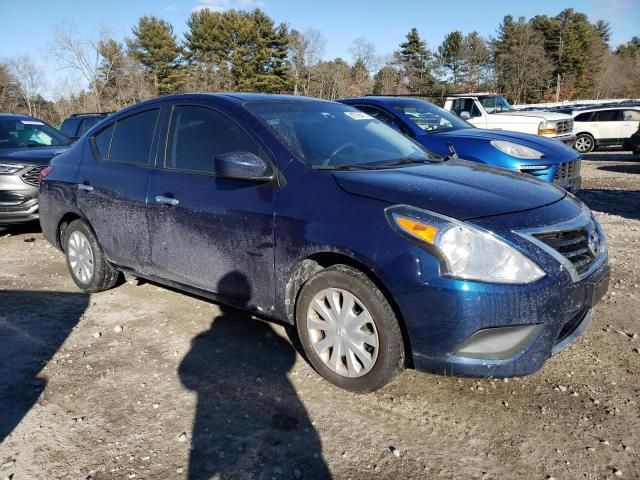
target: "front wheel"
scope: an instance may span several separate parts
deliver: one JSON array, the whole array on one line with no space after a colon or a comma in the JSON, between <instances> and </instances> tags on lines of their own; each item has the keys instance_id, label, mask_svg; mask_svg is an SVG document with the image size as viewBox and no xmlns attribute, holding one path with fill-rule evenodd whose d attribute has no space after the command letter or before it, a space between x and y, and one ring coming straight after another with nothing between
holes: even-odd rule
<instances>
[{"instance_id":1,"label":"front wheel","mask_svg":"<svg viewBox=\"0 0 640 480\"><path fill-rule=\"evenodd\" d=\"M110 265L99 246L93 233L87 224L82 220L75 220L69 224L65 232L64 249L68 268L73 280L80 289L88 293L95 293L112 288L118 281L120 273Z\"/></svg>"},{"instance_id":2,"label":"front wheel","mask_svg":"<svg viewBox=\"0 0 640 480\"><path fill-rule=\"evenodd\" d=\"M387 384L404 369L404 348L401 330L393 310L383 294L369 278L360 271L344 265L337 265L321 271L304 284L296 304L296 324L301 344L310 363L319 374L332 383L347 390L361 393L373 391Z\"/></svg>"},{"instance_id":3,"label":"front wheel","mask_svg":"<svg viewBox=\"0 0 640 480\"><path fill-rule=\"evenodd\" d=\"M582 133L577 136L574 148L581 153L588 153L592 151L595 147L595 143L594 139L590 134Z\"/></svg>"}]
</instances>

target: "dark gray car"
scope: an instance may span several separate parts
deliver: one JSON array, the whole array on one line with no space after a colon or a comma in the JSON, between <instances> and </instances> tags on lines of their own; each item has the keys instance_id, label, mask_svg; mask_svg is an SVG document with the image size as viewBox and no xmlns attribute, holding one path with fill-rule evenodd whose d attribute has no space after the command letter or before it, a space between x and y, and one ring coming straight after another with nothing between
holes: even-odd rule
<instances>
[{"instance_id":1,"label":"dark gray car","mask_svg":"<svg viewBox=\"0 0 640 480\"><path fill-rule=\"evenodd\" d=\"M68 138L54 128L40 120L29 116L8 114L0 114L0 225L22 223L38 219L38 180L40 172L47 167L50 160L56 155L63 152L71 142Z\"/></svg>"}]
</instances>

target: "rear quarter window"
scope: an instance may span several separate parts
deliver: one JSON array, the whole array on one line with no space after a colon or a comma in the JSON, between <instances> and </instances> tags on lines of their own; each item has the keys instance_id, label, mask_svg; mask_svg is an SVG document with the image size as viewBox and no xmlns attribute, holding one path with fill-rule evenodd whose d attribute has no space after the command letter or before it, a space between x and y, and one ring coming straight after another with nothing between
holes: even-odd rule
<instances>
[{"instance_id":1,"label":"rear quarter window","mask_svg":"<svg viewBox=\"0 0 640 480\"><path fill-rule=\"evenodd\" d=\"M113 124L108 127L93 137L94 144L97 151L99 155L102 159L108 159L109 155L109 151L114 128Z\"/></svg>"}]
</instances>

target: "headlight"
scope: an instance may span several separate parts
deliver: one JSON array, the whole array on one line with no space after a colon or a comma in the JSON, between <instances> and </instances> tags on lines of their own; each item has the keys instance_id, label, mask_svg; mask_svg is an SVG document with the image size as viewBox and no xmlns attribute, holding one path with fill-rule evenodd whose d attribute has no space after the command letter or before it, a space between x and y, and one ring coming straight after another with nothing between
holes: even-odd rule
<instances>
[{"instance_id":1,"label":"headlight","mask_svg":"<svg viewBox=\"0 0 640 480\"><path fill-rule=\"evenodd\" d=\"M491 140L489 144L506 154L516 158L525 159L539 159L544 157L544 153L529 147L508 141L496 140Z\"/></svg>"},{"instance_id":2,"label":"headlight","mask_svg":"<svg viewBox=\"0 0 640 480\"><path fill-rule=\"evenodd\" d=\"M25 166L25 165L12 164L8 164L0 163L0 174L12 174L26 167Z\"/></svg>"},{"instance_id":3,"label":"headlight","mask_svg":"<svg viewBox=\"0 0 640 480\"><path fill-rule=\"evenodd\" d=\"M538 134L541 135L555 135L557 132L557 126L556 122L544 120L539 125Z\"/></svg>"},{"instance_id":4,"label":"headlight","mask_svg":"<svg viewBox=\"0 0 640 480\"><path fill-rule=\"evenodd\" d=\"M392 228L397 232L411 239L439 257L441 265L441 273L448 276L464 279L494 283L515 284L531 283L545 276L545 272L534 262L493 234L480 228L452 218L412 207L399 205L387 208L385 212Z\"/></svg>"}]
</instances>

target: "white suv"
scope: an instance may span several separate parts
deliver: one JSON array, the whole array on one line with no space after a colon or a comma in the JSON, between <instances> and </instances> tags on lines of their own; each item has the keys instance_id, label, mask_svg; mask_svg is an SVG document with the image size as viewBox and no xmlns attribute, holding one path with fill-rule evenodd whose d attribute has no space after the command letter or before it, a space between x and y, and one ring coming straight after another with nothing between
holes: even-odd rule
<instances>
[{"instance_id":1,"label":"white suv","mask_svg":"<svg viewBox=\"0 0 640 480\"><path fill-rule=\"evenodd\" d=\"M572 112L574 119L574 131L576 135L575 149L582 153L587 153L600 146L608 146L623 145L624 141L633 135L638 129L640 121L640 107L592 107L594 108L576 110Z\"/></svg>"}]
</instances>

